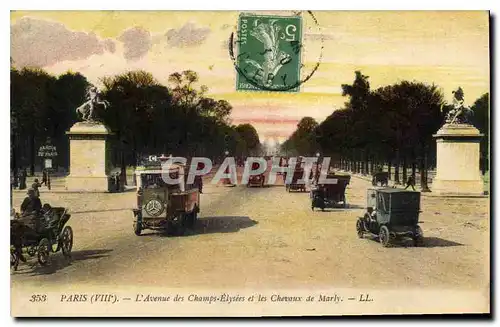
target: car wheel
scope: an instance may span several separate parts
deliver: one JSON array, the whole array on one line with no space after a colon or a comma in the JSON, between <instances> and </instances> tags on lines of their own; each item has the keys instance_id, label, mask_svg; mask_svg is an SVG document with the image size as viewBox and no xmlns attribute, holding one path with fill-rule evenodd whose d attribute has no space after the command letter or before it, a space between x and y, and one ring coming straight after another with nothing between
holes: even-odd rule
<instances>
[{"instance_id":1,"label":"car wheel","mask_svg":"<svg viewBox=\"0 0 500 327\"><path fill-rule=\"evenodd\" d=\"M358 219L356 223L356 229L358 238L363 238L364 235L362 222L361 219Z\"/></svg>"},{"instance_id":2,"label":"car wheel","mask_svg":"<svg viewBox=\"0 0 500 327\"><path fill-rule=\"evenodd\" d=\"M388 247L390 243L390 236L389 229L387 228L388 227L384 225L380 227L379 237L379 241L384 247Z\"/></svg>"},{"instance_id":3,"label":"car wheel","mask_svg":"<svg viewBox=\"0 0 500 327\"><path fill-rule=\"evenodd\" d=\"M142 231L141 224L137 223L139 222L134 222L133 225L133 227L135 235L140 236Z\"/></svg>"},{"instance_id":4,"label":"car wheel","mask_svg":"<svg viewBox=\"0 0 500 327\"><path fill-rule=\"evenodd\" d=\"M414 246L418 247L423 246L424 240L423 236L423 232L421 228L418 225L416 231L416 236L413 238Z\"/></svg>"}]
</instances>

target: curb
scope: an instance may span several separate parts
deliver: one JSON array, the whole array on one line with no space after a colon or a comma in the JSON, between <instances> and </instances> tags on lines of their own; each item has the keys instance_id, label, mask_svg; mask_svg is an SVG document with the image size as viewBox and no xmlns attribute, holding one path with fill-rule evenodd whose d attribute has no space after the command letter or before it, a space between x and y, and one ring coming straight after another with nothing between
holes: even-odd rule
<instances>
[{"instance_id":1,"label":"curb","mask_svg":"<svg viewBox=\"0 0 500 327\"><path fill-rule=\"evenodd\" d=\"M424 192L420 191L422 197L435 198L489 198L489 195L485 194L481 195L471 194L470 195L466 194L438 194L430 192ZM363 180L370 181L371 183L371 178L360 175L354 174L350 175L352 176ZM396 188L402 189L402 187L400 187L396 186Z\"/></svg>"}]
</instances>

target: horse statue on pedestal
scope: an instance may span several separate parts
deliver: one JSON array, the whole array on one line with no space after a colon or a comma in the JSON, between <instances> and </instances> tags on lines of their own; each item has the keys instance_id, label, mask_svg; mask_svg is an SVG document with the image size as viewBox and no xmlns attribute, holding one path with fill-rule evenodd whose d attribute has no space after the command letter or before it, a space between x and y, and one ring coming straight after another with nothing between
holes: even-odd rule
<instances>
[{"instance_id":1,"label":"horse statue on pedestal","mask_svg":"<svg viewBox=\"0 0 500 327\"><path fill-rule=\"evenodd\" d=\"M86 97L87 101L77 108L76 109L77 116L81 117L82 120L88 122L96 122L95 109L99 106L105 109L110 105L106 100L101 99L101 94L95 86L90 86L87 91Z\"/></svg>"},{"instance_id":2,"label":"horse statue on pedestal","mask_svg":"<svg viewBox=\"0 0 500 327\"><path fill-rule=\"evenodd\" d=\"M474 113L474 111L464 105L464 95L463 91L460 86L457 90L452 92L454 94L453 105L454 107L446 114L446 118L445 120L446 124L469 124Z\"/></svg>"}]
</instances>

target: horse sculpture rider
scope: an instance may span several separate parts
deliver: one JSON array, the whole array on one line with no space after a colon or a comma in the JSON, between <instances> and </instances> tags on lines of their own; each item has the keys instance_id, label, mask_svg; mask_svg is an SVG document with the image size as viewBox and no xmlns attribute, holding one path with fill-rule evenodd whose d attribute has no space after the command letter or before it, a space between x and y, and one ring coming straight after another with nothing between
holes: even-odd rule
<instances>
[{"instance_id":1,"label":"horse sculpture rider","mask_svg":"<svg viewBox=\"0 0 500 327\"><path fill-rule=\"evenodd\" d=\"M464 105L464 92L460 86L457 90L452 92L454 94L453 103L453 108L447 113L446 120L446 124L468 124L471 116L475 113L472 110Z\"/></svg>"},{"instance_id":2,"label":"horse sculpture rider","mask_svg":"<svg viewBox=\"0 0 500 327\"><path fill-rule=\"evenodd\" d=\"M89 122L95 122L95 110L97 105L101 105L106 109L109 105L107 101L101 99L101 94L95 86L89 86L86 97L87 101L76 109L77 114L80 114L83 120Z\"/></svg>"}]
</instances>

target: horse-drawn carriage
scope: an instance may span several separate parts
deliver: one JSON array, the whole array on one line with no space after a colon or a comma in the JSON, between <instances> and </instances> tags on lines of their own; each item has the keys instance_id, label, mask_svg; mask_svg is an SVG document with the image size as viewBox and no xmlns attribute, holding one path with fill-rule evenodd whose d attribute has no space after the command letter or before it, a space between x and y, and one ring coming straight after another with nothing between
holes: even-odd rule
<instances>
[{"instance_id":1,"label":"horse-drawn carriage","mask_svg":"<svg viewBox=\"0 0 500 327\"><path fill-rule=\"evenodd\" d=\"M60 207L51 207L45 204L41 212L27 216L20 216L16 213L11 219L11 267L17 270L19 262L25 251L31 257L36 255L40 265L44 266L49 263L49 254L62 250L63 255L68 258L70 257L73 244L73 232L71 227L66 225L71 216L66 208Z\"/></svg>"},{"instance_id":2,"label":"horse-drawn carriage","mask_svg":"<svg viewBox=\"0 0 500 327\"><path fill-rule=\"evenodd\" d=\"M327 175L327 179L328 183L323 183L322 184L320 180L312 189L310 193L311 201L311 208L314 212L314 208L320 208L322 211L326 208L334 208L341 204L345 208L347 207L347 203L345 193L347 186L350 182L350 175L341 175L332 173Z\"/></svg>"},{"instance_id":3,"label":"horse-drawn carriage","mask_svg":"<svg viewBox=\"0 0 500 327\"><path fill-rule=\"evenodd\" d=\"M374 173L372 176L372 185L374 186L378 186L379 183L382 186L388 186L389 174L388 172L379 171L379 172Z\"/></svg>"}]
</instances>

